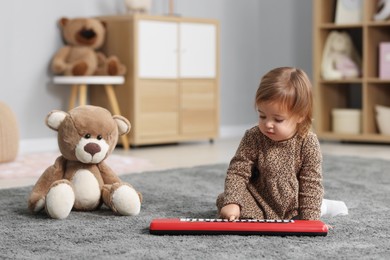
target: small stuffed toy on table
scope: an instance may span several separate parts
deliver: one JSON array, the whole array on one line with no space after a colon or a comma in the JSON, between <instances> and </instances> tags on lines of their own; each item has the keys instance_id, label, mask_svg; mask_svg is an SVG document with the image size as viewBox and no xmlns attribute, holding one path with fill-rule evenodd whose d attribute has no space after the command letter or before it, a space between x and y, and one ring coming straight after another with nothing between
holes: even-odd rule
<instances>
[{"instance_id":1,"label":"small stuffed toy on table","mask_svg":"<svg viewBox=\"0 0 390 260\"><path fill-rule=\"evenodd\" d=\"M127 134L131 127L129 122L126 118L116 115L112 116L109 111L100 107L87 105L77 107L67 112L54 110L47 115L46 120L48 127L58 132L58 143L61 154L52 165L45 170L33 188L28 201L28 207L34 214L44 209L51 218L64 219L69 215L72 209L80 211L90 211L98 209L103 203L117 214L131 216L139 214L141 206L142 196L128 183L124 182L106 165L104 161L114 149L117 143L118 135Z\"/></svg>"},{"instance_id":2,"label":"small stuffed toy on table","mask_svg":"<svg viewBox=\"0 0 390 260\"><path fill-rule=\"evenodd\" d=\"M60 19L59 24L62 30L62 34L65 45L57 51L52 60L51 69L54 74L70 76L81 76L100 75L115 76L124 75L126 72L126 67L120 61L118 57L113 55L109 56L98 50L101 48L105 41L106 29L105 24L100 20L92 18L80 18L70 19L65 17Z\"/></svg>"}]
</instances>

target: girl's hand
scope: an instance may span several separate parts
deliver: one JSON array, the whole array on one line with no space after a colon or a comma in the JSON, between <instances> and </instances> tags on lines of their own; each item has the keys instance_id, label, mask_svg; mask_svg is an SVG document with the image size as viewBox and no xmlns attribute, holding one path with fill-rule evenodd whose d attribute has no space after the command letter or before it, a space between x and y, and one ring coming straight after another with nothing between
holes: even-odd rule
<instances>
[{"instance_id":1,"label":"girl's hand","mask_svg":"<svg viewBox=\"0 0 390 260\"><path fill-rule=\"evenodd\" d=\"M239 219L240 215L240 206L236 204L229 204L223 207L222 208L220 212L220 217L224 219L229 219L227 220L232 221L236 219Z\"/></svg>"}]
</instances>

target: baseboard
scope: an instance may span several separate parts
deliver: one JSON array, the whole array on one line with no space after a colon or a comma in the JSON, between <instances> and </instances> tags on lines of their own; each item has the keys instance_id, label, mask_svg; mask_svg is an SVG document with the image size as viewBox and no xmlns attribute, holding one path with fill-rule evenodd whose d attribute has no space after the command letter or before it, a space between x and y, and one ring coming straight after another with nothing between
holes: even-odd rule
<instances>
[{"instance_id":1,"label":"baseboard","mask_svg":"<svg viewBox=\"0 0 390 260\"><path fill-rule=\"evenodd\" d=\"M57 137L47 138L27 139L22 139L20 142L19 149L19 153L22 154L38 152L58 151L58 149Z\"/></svg>"}]
</instances>

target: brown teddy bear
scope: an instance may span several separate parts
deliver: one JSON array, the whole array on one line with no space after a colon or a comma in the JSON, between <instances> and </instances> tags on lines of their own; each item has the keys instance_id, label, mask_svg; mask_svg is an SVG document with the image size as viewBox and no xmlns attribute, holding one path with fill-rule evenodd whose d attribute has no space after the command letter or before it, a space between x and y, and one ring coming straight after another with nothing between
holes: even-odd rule
<instances>
[{"instance_id":1,"label":"brown teddy bear","mask_svg":"<svg viewBox=\"0 0 390 260\"><path fill-rule=\"evenodd\" d=\"M57 52L52 60L51 67L52 72L56 74L71 76L104 75L112 75L110 76L123 75L126 73L126 68L115 55L107 57L101 52L97 51L103 44L105 40L106 31L105 24L97 19L91 18L74 18L76 19L61 18L59 24L62 30L63 39L66 45Z\"/></svg>"},{"instance_id":2,"label":"brown teddy bear","mask_svg":"<svg viewBox=\"0 0 390 260\"><path fill-rule=\"evenodd\" d=\"M67 217L72 209L82 211L89 211L97 209L103 203L116 213L122 215L136 215L140 212L142 197L130 184L121 181L111 169L106 165L104 161L117 145L118 135L127 134L131 127L129 121L124 117L116 115L112 116L109 111L100 107L87 105L74 108L67 113L62 111L55 110L49 113L46 118L46 124L52 129L58 131L58 143L61 154L56 160L54 164L46 169L33 188L28 201L28 206L31 211L36 213L44 209L50 217L57 219L63 219Z\"/></svg>"}]
</instances>

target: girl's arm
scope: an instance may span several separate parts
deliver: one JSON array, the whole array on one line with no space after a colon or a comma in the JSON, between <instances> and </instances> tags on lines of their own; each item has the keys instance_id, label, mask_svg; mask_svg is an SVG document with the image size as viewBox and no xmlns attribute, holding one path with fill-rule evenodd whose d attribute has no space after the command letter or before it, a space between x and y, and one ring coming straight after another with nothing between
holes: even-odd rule
<instances>
[{"instance_id":1,"label":"girl's arm","mask_svg":"<svg viewBox=\"0 0 390 260\"><path fill-rule=\"evenodd\" d=\"M252 173L252 168L254 164L258 157L259 130L257 127L256 129L252 128L246 132L240 143L235 155L232 159L229 166L227 171L227 175L225 181L224 201L224 205L232 204L236 204L242 207L242 195L247 186Z\"/></svg>"},{"instance_id":2,"label":"girl's arm","mask_svg":"<svg viewBox=\"0 0 390 260\"><path fill-rule=\"evenodd\" d=\"M303 145L302 156L303 163L298 177L299 179L299 213L301 219L313 220L317 220L320 218L321 210L321 205L323 197L324 191L322 183L322 156L319 142L315 134L309 133Z\"/></svg>"}]
</instances>

